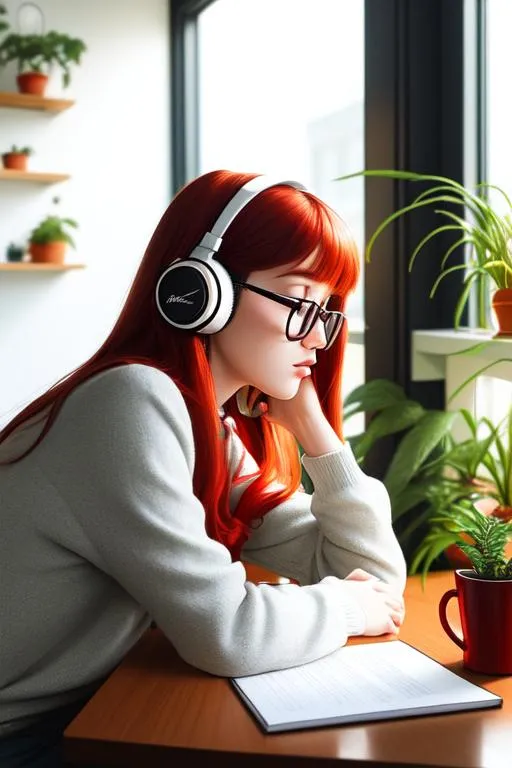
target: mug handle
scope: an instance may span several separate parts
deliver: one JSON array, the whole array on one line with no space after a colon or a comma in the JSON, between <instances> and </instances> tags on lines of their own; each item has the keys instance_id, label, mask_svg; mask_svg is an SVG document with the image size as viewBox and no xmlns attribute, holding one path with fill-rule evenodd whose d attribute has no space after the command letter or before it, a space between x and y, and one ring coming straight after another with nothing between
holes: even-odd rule
<instances>
[{"instance_id":1,"label":"mug handle","mask_svg":"<svg viewBox=\"0 0 512 768\"><path fill-rule=\"evenodd\" d=\"M446 610L449 600L458 596L458 589L450 589L442 597L439 604L439 616L443 629L452 641L463 650L466 650L466 645L465 641L455 634L448 621L446 614Z\"/></svg>"}]
</instances>

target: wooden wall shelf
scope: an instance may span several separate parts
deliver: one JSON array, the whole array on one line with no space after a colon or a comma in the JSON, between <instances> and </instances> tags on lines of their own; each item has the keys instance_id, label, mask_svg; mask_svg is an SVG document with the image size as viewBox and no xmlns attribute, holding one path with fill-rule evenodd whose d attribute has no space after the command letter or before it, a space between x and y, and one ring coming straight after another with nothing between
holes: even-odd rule
<instances>
[{"instance_id":1,"label":"wooden wall shelf","mask_svg":"<svg viewBox=\"0 0 512 768\"><path fill-rule=\"evenodd\" d=\"M65 271L75 269L80 269L85 268L85 264L75 263L54 264L23 262L4 262L0 264L0 271L13 271L26 272L30 271L35 272L48 272Z\"/></svg>"},{"instance_id":2,"label":"wooden wall shelf","mask_svg":"<svg viewBox=\"0 0 512 768\"><path fill-rule=\"evenodd\" d=\"M0 180L11 181L19 181L34 182L48 184L58 183L70 179L70 174L30 171L23 171L10 169L0 168Z\"/></svg>"},{"instance_id":3,"label":"wooden wall shelf","mask_svg":"<svg viewBox=\"0 0 512 768\"><path fill-rule=\"evenodd\" d=\"M38 110L48 112L60 112L74 105L74 100L49 98L27 94L22 94L15 92L0 92L0 107L5 107L23 109Z\"/></svg>"}]
</instances>

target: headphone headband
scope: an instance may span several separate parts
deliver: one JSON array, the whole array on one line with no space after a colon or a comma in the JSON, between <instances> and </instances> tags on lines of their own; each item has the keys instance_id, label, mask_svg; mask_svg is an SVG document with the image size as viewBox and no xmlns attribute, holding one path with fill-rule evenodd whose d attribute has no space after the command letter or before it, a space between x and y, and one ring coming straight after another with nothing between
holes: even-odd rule
<instances>
[{"instance_id":1,"label":"headphone headband","mask_svg":"<svg viewBox=\"0 0 512 768\"><path fill-rule=\"evenodd\" d=\"M229 272L214 258L221 246L225 233L235 218L256 195L273 186L286 185L300 190L308 191L302 183L291 180L282 180L262 175L253 178L239 189L223 209L210 230L205 235L187 258L173 262L162 274L156 286L156 301L159 312L168 323L178 328L207 334L216 333L226 326L234 313L235 305L235 292Z\"/></svg>"},{"instance_id":2,"label":"headphone headband","mask_svg":"<svg viewBox=\"0 0 512 768\"><path fill-rule=\"evenodd\" d=\"M306 187L299 182L291 180L280 180L262 175L254 178L242 186L230 200L217 219L209 232L205 233L198 246L208 249L210 251L217 253L222 243L222 239L230 225L236 217L251 200L257 195L270 187L281 185L290 186L301 190L306 191Z\"/></svg>"}]
</instances>

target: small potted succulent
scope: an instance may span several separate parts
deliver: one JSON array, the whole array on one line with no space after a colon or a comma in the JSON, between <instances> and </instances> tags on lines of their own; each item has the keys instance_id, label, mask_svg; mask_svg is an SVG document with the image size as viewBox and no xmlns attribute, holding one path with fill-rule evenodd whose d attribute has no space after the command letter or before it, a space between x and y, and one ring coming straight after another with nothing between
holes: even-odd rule
<instances>
[{"instance_id":1,"label":"small potted succulent","mask_svg":"<svg viewBox=\"0 0 512 768\"><path fill-rule=\"evenodd\" d=\"M455 588L447 591L442 597L439 606L439 616L443 628L453 642L463 650L463 665L478 673L498 675L512 675L512 559L505 554L506 545L512 540L512 522L503 520L498 517L483 515L468 502L461 502L452 507L445 516L441 516L438 522L447 532L459 536L458 544L468 557L472 568L455 570ZM452 598L457 599L461 621L462 638L455 632L447 617L447 605ZM462 539L462 534L469 536L470 542Z\"/></svg>"},{"instance_id":2,"label":"small potted succulent","mask_svg":"<svg viewBox=\"0 0 512 768\"><path fill-rule=\"evenodd\" d=\"M74 38L64 33L53 30L43 34L16 34L8 31L8 23L0 19L0 31L8 32L0 43L0 67L4 67L11 62L15 62L17 67L17 84L20 92L44 96L48 80L48 74L53 66L62 69L62 84L65 89L69 86L71 79L71 65L80 65L82 56L86 49L84 41L79 38ZM5 7L0 5L0 13L5 16Z\"/></svg>"},{"instance_id":3,"label":"small potted succulent","mask_svg":"<svg viewBox=\"0 0 512 768\"><path fill-rule=\"evenodd\" d=\"M33 154L33 149L27 146L23 147L18 147L14 144L10 150L2 154L2 162L5 169L24 171L27 170L28 157Z\"/></svg>"},{"instance_id":4,"label":"small potted succulent","mask_svg":"<svg viewBox=\"0 0 512 768\"><path fill-rule=\"evenodd\" d=\"M74 219L52 214L44 218L30 233L28 250L31 257L31 261L37 263L51 263L60 264L64 262L67 246L75 247L75 242L69 231L71 228L75 229L79 226ZM57 196L53 200L54 204L58 204L60 200Z\"/></svg>"}]
</instances>

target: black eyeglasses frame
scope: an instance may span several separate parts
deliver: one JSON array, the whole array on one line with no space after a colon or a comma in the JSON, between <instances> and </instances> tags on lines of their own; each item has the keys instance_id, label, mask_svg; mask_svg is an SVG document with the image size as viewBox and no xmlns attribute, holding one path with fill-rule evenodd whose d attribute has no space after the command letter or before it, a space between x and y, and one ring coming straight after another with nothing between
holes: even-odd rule
<instances>
[{"instance_id":1,"label":"black eyeglasses frame","mask_svg":"<svg viewBox=\"0 0 512 768\"><path fill-rule=\"evenodd\" d=\"M319 317L324 324L324 329L327 329L327 322L330 317L336 317L338 321L334 331L328 340L326 332L326 346L322 348L324 351L330 348L339 334L343 326L346 316L345 314L339 311L327 310L322 307L316 302L310 299L302 299L283 295L268 290L239 280L233 279L233 284L239 287L247 289L253 292L276 302L291 309L287 322L285 331L288 341L298 341L303 339L311 332ZM293 313L297 311L304 304L312 305L314 309L313 319L309 324L305 332L297 336L290 335L289 328Z\"/></svg>"}]
</instances>

